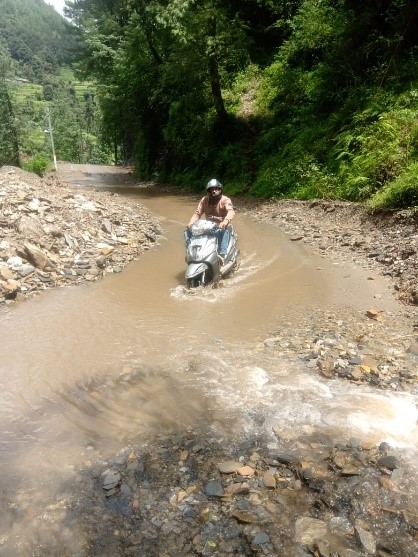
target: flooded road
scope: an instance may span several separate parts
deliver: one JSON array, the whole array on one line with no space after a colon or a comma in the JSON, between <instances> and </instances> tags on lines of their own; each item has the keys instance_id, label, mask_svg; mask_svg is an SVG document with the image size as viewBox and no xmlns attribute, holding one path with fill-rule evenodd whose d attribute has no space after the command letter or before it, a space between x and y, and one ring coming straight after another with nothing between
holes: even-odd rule
<instances>
[{"instance_id":1,"label":"flooded road","mask_svg":"<svg viewBox=\"0 0 418 557\"><path fill-rule=\"evenodd\" d=\"M139 202L158 218L164 233L157 246L119 274L110 275L96 284L52 290L4 312L0 320L2 390L0 394L0 475L10 500L17 490L37 490L39 502L59 491L92 450L107 455L139 437L151 438L154 433L170 430L184 431L191 427L214 430L224 437L270 432L277 426L296 429L317 428L334 436L350 437L367 433L376 443L387 440L414 453L417 417L416 400L409 394L380 392L338 381L328 382L302 366L291 365L273 354L261 353L256 349L278 322L287 322L291 328L316 309L367 308L374 305L376 295L383 297L380 305L393 314L401 311L382 281L369 281L365 270L337 266L310 253L306 247L265 224L255 223L239 212L235 222L241 247L241 269L215 289L188 291L184 288L184 260L183 231L196 204L188 198L153 193L150 189L105 184L135 203ZM97 186L97 177L76 182L83 188ZM14 525L6 521L3 534Z\"/></svg>"}]
</instances>

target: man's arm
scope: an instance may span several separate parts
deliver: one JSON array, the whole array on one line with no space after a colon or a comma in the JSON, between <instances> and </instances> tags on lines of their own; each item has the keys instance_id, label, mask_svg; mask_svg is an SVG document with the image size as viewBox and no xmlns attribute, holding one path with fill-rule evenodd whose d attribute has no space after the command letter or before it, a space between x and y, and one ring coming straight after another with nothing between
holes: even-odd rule
<instances>
[{"instance_id":1,"label":"man's arm","mask_svg":"<svg viewBox=\"0 0 418 557\"><path fill-rule=\"evenodd\" d=\"M224 206L227 211L226 215L220 224L220 228L226 228L235 216L235 211L233 207L232 202L230 198L226 197Z\"/></svg>"},{"instance_id":2,"label":"man's arm","mask_svg":"<svg viewBox=\"0 0 418 557\"><path fill-rule=\"evenodd\" d=\"M199 220L203 213L203 206L204 198L202 198L199 203L189 222L188 226L189 226L198 220Z\"/></svg>"}]
</instances>

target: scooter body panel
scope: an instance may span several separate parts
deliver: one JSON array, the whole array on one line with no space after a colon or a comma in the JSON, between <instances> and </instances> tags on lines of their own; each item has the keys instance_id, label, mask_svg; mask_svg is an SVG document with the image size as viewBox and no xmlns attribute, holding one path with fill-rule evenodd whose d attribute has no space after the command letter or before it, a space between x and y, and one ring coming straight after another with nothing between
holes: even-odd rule
<instances>
[{"instance_id":1,"label":"scooter body panel","mask_svg":"<svg viewBox=\"0 0 418 557\"><path fill-rule=\"evenodd\" d=\"M206 220L200 219L191 226L190 232L191 234L190 239L186 239L186 263L188 264L185 275L186 280L189 287L204 285L217 282L237 267L237 259L240 252L238 245L238 238L231 224L230 229L231 234L226 258L222 267L218 254L218 239L216 232L218 228L216 224Z\"/></svg>"}]
</instances>

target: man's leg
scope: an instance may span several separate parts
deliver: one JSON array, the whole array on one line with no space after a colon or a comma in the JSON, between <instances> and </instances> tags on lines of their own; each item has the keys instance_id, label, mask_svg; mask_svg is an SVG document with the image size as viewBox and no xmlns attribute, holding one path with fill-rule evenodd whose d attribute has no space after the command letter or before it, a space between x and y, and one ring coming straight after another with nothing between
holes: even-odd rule
<instances>
[{"instance_id":1,"label":"man's leg","mask_svg":"<svg viewBox=\"0 0 418 557\"><path fill-rule=\"evenodd\" d=\"M223 257L225 257L227 253L230 238L231 232L229 225L226 229L222 230L221 231L222 235L221 233L219 240L220 247L219 248L219 254Z\"/></svg>"}]
</instances>

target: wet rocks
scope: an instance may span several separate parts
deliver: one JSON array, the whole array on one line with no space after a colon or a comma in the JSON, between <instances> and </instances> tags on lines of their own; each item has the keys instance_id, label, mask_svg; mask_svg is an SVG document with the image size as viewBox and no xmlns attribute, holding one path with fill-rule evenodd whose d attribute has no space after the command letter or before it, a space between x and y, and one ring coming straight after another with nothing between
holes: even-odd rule
<instances>
[{"instance_id":1,"label":"wet rocks","mask_svg":"<svg viewBox=\"0 0 418 557\"><path fill-rule=\"evenodd\" d=\"M364 439L353 439L347 443L334 441L324 434L295 434L289 442L278 436L275 450L259 441L253 445L247 441L242 444L213 436L179 437L174 433L148 439L146 452L143 446L125 448L117 457L108 460L99 478L87 475L85 490L89 490L96 520L90 512L87 520L91 539L106 538L109 532L120 531L121 555L193 555L224 556L232 554L247 555L285 555L363 557L368 555L414 557L418 551L416 486L412 484L401 455L386 444L375 446ZM196 474L192 478L188 473L191 460ZM106 509L110 513L105 524L101 518ZM348 470L354 466L355 474Z\"/></svg>"},{"instance_id":2,"label":"wet rocks","mask_svg":"<svg viewBox=\"0 0 418 557\"><path fill-rule=\"evenodd\" d=\"M272 335L259 344L258 349L275 354L280 358L285 358L314 371L327 379L343 379L359 384L365 383L378 388L416 392L418 387L418 362L415 352L416 337L413 330L401 331L398 320L394 316L386 315L380 320L381 312L374 310L353 312L340 309L335 313L319 309L311 313L308 320L301 315L297 326L286 321L277 325Z\"/></svg>"},{"instance_id":3,"label":"wet rocks","mask_svg":"<svg viewBox=\"0 0 418 557\"><path fill-rule=\"evenodd\" d=\"M224 494L224 490L221 482L213 480L207 483L205 487L205 491L208 496L217 497L222 497Z\"/></svg>"},{"instance_id":4,"label":"wet rocks","mask_svg":"<svg viewBox=\"0 0 418 557\"><path fill-rule=\"evenodd\" d=\"M33 295L48 288L70 284L96 281L109 273L120 272L131 260L136 259L156 242L161 232L158 224L140 205L126 204L123 199L108 192L83 191L65 184L53 176L43 179L14 167L1 167L0 172L0 307Z\"/></svg>"},{"instance_id":5,"label":"wet rocks","mask_svg":"<svg viewBox=\"0 0 418 557\"><path fill-rule=\"evenodd\" d=\"M240 462L232 461L225 461L227 462L222 462L218 464L218 469L221 473L226 474L231 474L235 472L241 468L241 464ZM241 473L242 475L242 471L241 469Z\"/></svg>"},{"instance_id":6,"label":"wet rocks","mask_svg":"<svg viewBox=\"0 0 418 557\"><path fill-rule=\"evenodd\" d=\"M359 537L359 539L367 554L374 555L376 554L376 542L373 535L366 529L367 525L361 520L356 520L355 527L357 533Z\"/></svg>"},{"instance_id":7,"label":"wet rocks","mask_svg":"<svg viewBox=\"0 0 418 557\"><path fill-rule=\"evenodd\" d=\"M114 495L120 491L121 480L121 476L119 472L114 470L108 469L102 473L103 478L103 488L105 492L106 497L110 497Z\"/></svg>"},{"instance_id":8,"label":"wet rocks","mask_svg":"<svg viewBox=\"0 0 418 557\"><path fill-rule=\"evenodd\" d=\"M326 522L315 518L307 517L301 517L296 520L295 529L295 540L304 546L309 546L322 540L328 535L328 528Z\"/></svg>"}]
</instances>

